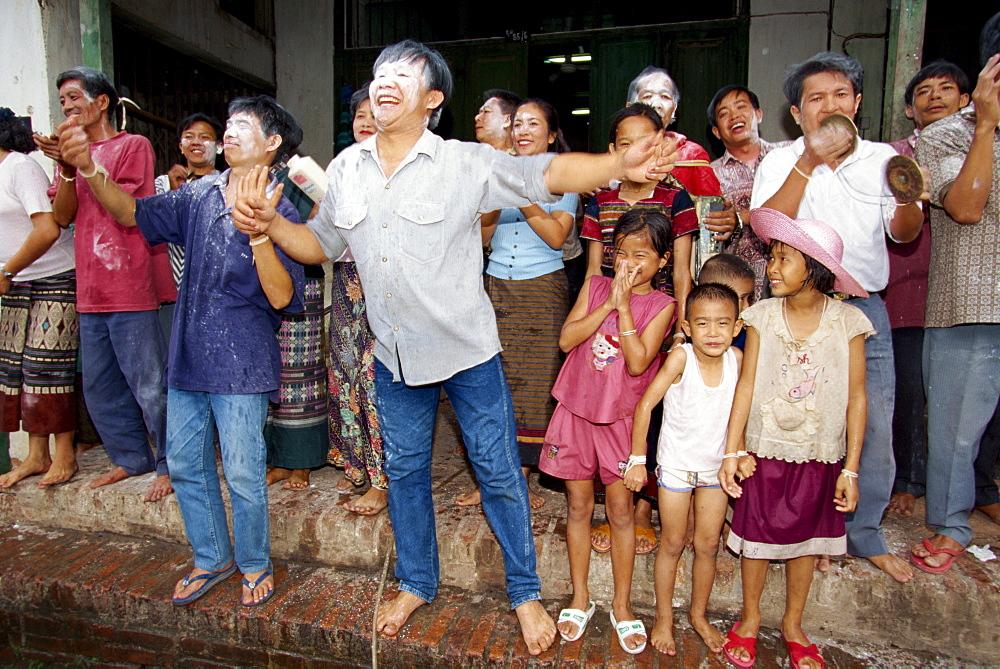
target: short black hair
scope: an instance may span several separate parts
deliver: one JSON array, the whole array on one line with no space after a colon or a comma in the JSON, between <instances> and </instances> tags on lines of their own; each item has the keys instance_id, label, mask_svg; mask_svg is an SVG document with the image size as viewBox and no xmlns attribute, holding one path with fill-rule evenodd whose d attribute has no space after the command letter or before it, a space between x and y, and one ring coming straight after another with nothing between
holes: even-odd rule
<instances>
[{"instance_id":1,"label":"short black hair","mask_svg":"<svg viewBox=\"0 0 1000 669\"><path fill-rule=\"evenodd\" d=\"M617 132L620 125L626 118L637 116L641 116L647 118L653 125L656 131L663 129L663 122L656 110L652 107L644 103L637 102L618 110L612 117L609 135L609 144L613 145L616 144Z\"/></svg>"},{"instance_id":2,"label":"short black hair","mask_svg":"<svg viewBox=\"0 0 1000 669\"><path fill-rule=\"evenodd\" d=\"M673 238L671 221L661 211L647 207L636 207L628 210L618 219L613 232L613 240L615 248L627 236L645 231L649 237L651 244L659 257L663 257L671 251Z\"/></svg>"},{"instance_id":3,"label":"short black hair","mask_svg":"<svg viewBox=\"0 0 1000 669\"><path fill-rule=\"evenodd\" d=\"M940 78L949 79L955 82L961 94L971 94L970 81L966 73L958 66L948 61L939 59L923 67L911 78L904 92L904 102L907 106L912 105L915 88L928 79Z\"/></svg>"},{"instance_id":4,"label":"short black hair","mask_svg":"<svg viewBox=\"0 0 1000 669\"><path fill-rule=\"evenodd\" d=\"M491 99L496 98L504 115L513 115L518 107L522 104L522 98L513 92L504 89L495 88L484 91L482 100L484 104Z\"/></svg>"},{"instance_id":5,"label":"short black hair","mask_svg":"<svg viewBox=\"0 0 1000 669\"><path fill-rule=\"evenodd\" d=\"M120 98L113 84L104 72L85 66L77 66L61 73L57 78L56 84L58 89L68 81L76 80L80 81L81 87L90 98L95 99L100 95L107 95L109 99L107 114L109 121L114 125L117 114Z\"/></svg>"},{"instance_id":6,"label":"short black hair","mask_svg":"<svg viewBox=\"0 0 1000 669\"><path fill-rule=\"evenodd\" d=\"M365 100L370 98L370 87L371 81L369 81L352 94L349 101L350 113L352 121L356 114L361 103Z\"/></svg>"},{"instance_id":7,"label":"short black hair","mask_svg":"<svg viewBox=\"0 0 1000 669\"><path fill-rule=\"evenodd\" d=\"M30 123L30 117L17 117L10 108L2 107L0 111L0 149L10 152L15 152L27 154L33 152L37 148L33 141Z\"/></svg>"},{"instance_id":8,"label":"short black hair","mask_svg":"<svg viewBox=\"0 0 1000 669\"><path fill-rule=\"evenodd\" d=\"M842 74L850 81L855 96L862 94L864 78L864 70L859 61L847 55L827 51L818 53L805 61L791 65L786 71L782 87L785 97L791 105L797 108L801 107L801 100L803 83L806 78L815 74L827 72L837 72Z\"/></svg>"},{"instance_id":9,"label":"short black hair","mask_svg":"<svg viewBox=\"0 0 1000 669\"><path fill-rule=\"evenodd\" d=\"M558 113L554 106L548 102L540 98L529 98L524 100L518 105L517 109L528 104L534 104L539 107L545 117L549 132L556 135L554 142L548 146L548 152L561 153L569 152L570 148L565 138L560 126Z\"/></svg>"},{"instance_id":10,"label":"short black hair","mask_svg":"<svg viewBox=\"0 0 1000 669\"><path fill-rule=\"evenodd\" d=\"M719 283L723 280L748 280L752 282L756 281L755 273L749 263L743 258L737 255L728 253L721 253L712 256L703 264L698 274L698 283Z\"/></svg>"},{"instance_id":11,"label":"short black hair","mask_svg":"<svg viewBox=\"0 0 1000 669\"><path fill-rule=\"evenodd\" d=\"M760 110L760 105L759 100L757 95L747 87L740 85L727 85L718 90L713 97L707 108L707 114L711 127L717 127L716 118L716 109L725 97L734 92L741 92L746 94L755 110Z\"/></svg>"},{"instance_id":12,"label":"short black hair","mask_svg":"<svg viewBox=\"0 0 1000 669\"><path fill-rule=\"evenodd\" d=\"M177 141L180 142L184 132L191 128L195 123L202 122L207 124L213 129L217 141L221 141L224 133L224 129L221 123L215 118L200 112L198 112L186 117L179 122L177 126Z\"/></svg>"},{"instance_id":13,"label":"short black hair","mask_svg":"<svg viewBox=\"0 0 1000 669\"><path fill-rule=\"evenodd\" d=\"M985 66L990 57L1000 52L1000 11L987 21L982 30L980 36L980 54L981 66Z\"/></svg>"},{"instance_id":14,"label":"short black hair","mask_svg":"<svg viewBox=\"0 0 1000 669\"><path fill-rule=\"evenodd\" d=\"M383 63L404 62L422 62L425 82L428 89L440 91L444 97L442 103L432 111L429 119L428 128L433 130L438 124L442 111L451 99L453 91L453 81L451 72L444 57L436 50L413 40L407 39L384 48L373 65L373 74Z\"/></svg>"},{"instance_id":15,"label":"short black hair","mask_svg":"<svg viewBox=\"0 0 1000 669\"><path fill-rule=\"evenodd\" d=\"M820 262L807 254L795 249L802 255L805 261L807 272L806 282L811 283L816 290L825 294L833 293L836 278L832 271ZM795 248L777 239L772 239L769 248L769 253L777 244L781 244L789 248Z\"/></svg>"},{"instance_id":16,"label":"short black hair","mask_svg":"<svg viewBox=\"0 0 1000 669\"><path fill-rule=\"evenodd\" d=\"M699 284L693 287L686 297L685 306L685 310L686 318L690 318L692 311L692 306L695 302L700 300L707 301L719 301L726 302L732 305L735 316L738 320L740 311L738 295L729 287L723 284L708 282L710 283Z\"/></svg>"},{"instance_id":17,"label":"short black hair","mask_svg":"<svg viewBox=\"0 0 1000 669\"><path fill-rule=\"evenodd\" d=\"M250 97L240 97L231 101L228 108L228 113L230 117L237 113L247 113L253 115L259 120L265 136L279 135L282 139L273 161L275 163L282 162L294 154L301 143L303 138L303 131L294 117L272 97L267 95L258 95Z\"/></svg>"}]
</instances>

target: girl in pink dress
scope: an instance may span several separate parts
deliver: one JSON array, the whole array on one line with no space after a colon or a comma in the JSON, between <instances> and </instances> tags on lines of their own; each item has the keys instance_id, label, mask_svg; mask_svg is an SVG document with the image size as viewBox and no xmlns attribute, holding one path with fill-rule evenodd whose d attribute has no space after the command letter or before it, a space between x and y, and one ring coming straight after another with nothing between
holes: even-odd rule
<instances>
[{"instance_id":1,"label":"girl in pink dress","mask_svg":"<svg viewBox=\"0 0 1000 669\"><path fill-rule=\"evenodd\" d=\"M634 408L656 372L659 351L675 313L675 299L655 289L651 282L670 257L671 227L666 215L651 209L633 209L621 216L614 231L615 277L589 276L560 333L559 347L568 354L552 392L558 403L546 433L538 469L566 481L568 501L567 541L574 594L570 607L561 612L556 627L567 642L579 640L595 609L588 590L591 522L594 508L594 478L598 473L606 487L606 508L611 528L611 556L615 590L610 617L623 650L634 655L646 647L645 627L631 612L630 595L634 557L633 494L623 486L623 477L631 466L644 467L644 458L631 457L631 430Z\"/></svg>"}]
</instances>

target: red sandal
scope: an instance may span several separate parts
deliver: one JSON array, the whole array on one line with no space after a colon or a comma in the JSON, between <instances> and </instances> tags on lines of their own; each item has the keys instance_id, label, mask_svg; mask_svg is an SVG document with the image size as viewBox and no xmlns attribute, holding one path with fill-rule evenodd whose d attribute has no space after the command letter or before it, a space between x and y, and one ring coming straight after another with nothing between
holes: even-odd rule
<instances>
[{"instance_id":1,"label":"red sandal","mask_svg":"<svg viewBox=\"0 0 1000 669\"><path fill-rule=\"evenodd\" d=\"M803 659L810 658L820 663L820 668L825 667L825 662L816 644L805 645L789 641L782 636L782 640L785 644L790 656L792 669L798 669L799 664Z\"/></svg>"},{"instance_id":2,"label":"red sandal","mask_svg":"<svg viewBox=\"0 0 1000 669\"><path fill-rule=\"evenodd\" d=\"M736 622L727 634L727 639L724 645L723 650L725 655L730 662L739 667L746 668L752 667L755 664L757 637L742 637L736 634L736 630L742 623ZM746 649L750 656L750 660L742 660L738 658L730 652L730 647L736 647Z\"/></svg>"}]
</instances>

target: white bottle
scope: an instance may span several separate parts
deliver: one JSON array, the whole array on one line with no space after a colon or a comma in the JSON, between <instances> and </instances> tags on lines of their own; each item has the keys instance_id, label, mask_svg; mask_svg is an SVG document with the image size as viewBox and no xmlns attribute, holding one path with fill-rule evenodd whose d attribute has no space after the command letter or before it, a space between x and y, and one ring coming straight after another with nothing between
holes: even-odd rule
<instances>
[{"instance_id":1,"label":"white bottle","mask_svg":"<svg viewBox=\"0 0 1000 669\"><path fill-rule=\"evenodd\" d=\"M323 169L310 157L294 155L287 161L289 169L289 178L309 197L317 204L322 200L326 193L328 185L328 179Z\"/></svg>"}]
</instances>

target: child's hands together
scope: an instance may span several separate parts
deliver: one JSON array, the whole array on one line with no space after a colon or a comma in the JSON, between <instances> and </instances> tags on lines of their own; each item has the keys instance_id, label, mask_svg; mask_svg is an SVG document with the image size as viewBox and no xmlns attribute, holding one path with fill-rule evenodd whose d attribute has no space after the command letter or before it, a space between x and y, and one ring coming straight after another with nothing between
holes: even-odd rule
<instances>
[{"instance_id":1,"label":"child's hands together","mask_svg":"<svg viewBox=\"0 0 1000 669\"><path fill-rule=\"evenodd\" d=\"M735 458L724 458L718 476L722 489L730 496L734 498L739 498L742 493L742 488L736 482L735 478L737 474L737 463Z\"/></svg>"},{"instance_id":2,"label":"child's hands together","mask_svg":"<svg viewBox=\"0 0 1000 669\"><path fill-rule=\"evenodd\" d=\"M837 511L845 513L853 512L856 508L859 497L859 491L856 478L848 476L842 473L838 478L835 493L834 501Z\"/></svg>"},{"instance_id":3,"label":"child's hands together","mask_svg":"<svg viewBox=\"0 0 1000 669\"><path fill-rule=\"evenodd\" d=\"M629 307L629 303L635 279L641 269L639 265L634 266L626 260L620 260L617 266L616 272L613 278L608 298L609 304L612 309L620 311Z\"/></svg>"},{"instance_id":4,"label":"child's hands together","mask_svg":"<svg viewBox=\"0 0 1000 669\"><path fill-rule=\"evenodd\" d=\"M749 455L742 455L737 461L738 463L737 472L741 479L745 479L748 478L754 474L756 469L756 461L754 457L748 454Z\"/></svg>"}]
</instances>

